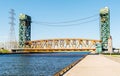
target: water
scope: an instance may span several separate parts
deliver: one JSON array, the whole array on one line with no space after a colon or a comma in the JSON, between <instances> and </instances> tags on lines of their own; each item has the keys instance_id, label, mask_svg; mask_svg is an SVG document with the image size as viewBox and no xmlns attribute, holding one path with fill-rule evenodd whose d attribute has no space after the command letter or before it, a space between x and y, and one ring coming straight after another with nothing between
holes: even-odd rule
<instances>
[{"instance_id":1,"label":"water","mask_svg":"<svg viewBox=\"0 0 120 76\"><path fill-rule=\"evenodd\" d=\"M80 52L82 53L78 52L69 52L67 53L50 53L34 54L16 54L4 55L0 55L0 76L7 76L9 75L14 76L12 75L17 76L15 75L20 76L53 76L54 74L70 64L79 59L83 57L80 55L85 54L89 54L86 52Z\"/></svg>"}]
</instances>

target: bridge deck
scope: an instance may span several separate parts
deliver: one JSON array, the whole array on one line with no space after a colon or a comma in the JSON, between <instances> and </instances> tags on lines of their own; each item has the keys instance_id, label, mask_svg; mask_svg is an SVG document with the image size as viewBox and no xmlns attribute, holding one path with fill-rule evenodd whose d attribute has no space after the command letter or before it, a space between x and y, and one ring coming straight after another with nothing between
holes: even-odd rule
<instances>
[{"instance_id":1,"label":"bridge deck","mask_svg":"<svg viewBox=\"0 0 120 76\"><path fill-rule=\"evenodd\" d=\"M86 57L84 58L86 59L84 59L76 65L65 74L62 76L120 76L120 63L113 61L102 56L98 55L90 55Z\"/></svg>"},{"instance_id":2,"label":"bridge deck","mask_svg":"<svg viewBox=\"0 0 120 76\"><path fill-rule=\"evenodd\" d=\"M83 49L79 48L15 48L17 49L12 49L12 51L21 52L59 52L72 51L95 51L97 49L93 48L89 49L91 48L81 48Z\"/></svg>"}]
</instances>

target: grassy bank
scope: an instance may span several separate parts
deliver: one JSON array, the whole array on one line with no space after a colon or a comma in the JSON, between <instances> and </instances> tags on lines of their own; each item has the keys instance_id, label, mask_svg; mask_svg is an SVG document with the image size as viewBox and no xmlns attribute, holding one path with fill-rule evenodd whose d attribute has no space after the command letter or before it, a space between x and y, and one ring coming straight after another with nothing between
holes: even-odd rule
<instances>
[{"instance_id":1,"label":"grassy bank","mask_svg":"<svg viewBox=\"0 0 120 76\"><path fill-rule=\"evenodd\" d=\"M108 53L102 53L103 55L115 57L120 57L120 53L110 53L112 54Z\"/></svg>"},{"instance_id":2,"label":"grassy bank","mask_svg":"<svg viewBox=\"0 0 120 76\"><path fill-rule=\"evenodd\" d=\"M120 55L111 55L114 57L120 57Z\"/></svg>"},{"instance_id":3,"label":"grassy bank","mask_svg":"<svg viewBox=\"0 0 120 76\"><path fill-rule=\"evenodd\" d=\"M10 51L5 49L0 49L0 53L10 53Z\"/></svg>"},{"instance_id":4,"label":"grassy bank","mask_svg":"<svg viewBox=\"0 0 120 76\"><path fill-rule=\"evenodd\" d=\"M120 53L111 53L111 55L120 55ZM110 55L110 53L101 53L104 55Z\"/></svg>"}]
</instances>

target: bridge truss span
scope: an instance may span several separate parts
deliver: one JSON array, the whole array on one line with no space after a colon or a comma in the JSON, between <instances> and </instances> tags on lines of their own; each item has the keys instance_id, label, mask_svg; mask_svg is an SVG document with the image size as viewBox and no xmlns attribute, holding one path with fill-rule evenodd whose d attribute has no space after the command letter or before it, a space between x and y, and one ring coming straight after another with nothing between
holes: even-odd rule
<instances>
[{"instance_id":1,"label":"bridge truss span","mask_svg":"<svg viewBox=\"0 0 120 76\"><path fill-rule=\"evenodd\" d=\"M26 42L26 50L30 50L28 51L33 50L39 51L43 50L41 51L45 50L49 51L52 50L50 51L54 50L58 51L58 50L62 51L60 50L66 51L64 50L69 51L91 51L89 50L95 51L96 49L96 44L102 42L99 40L85 39L78 39L80 38L76 39L71 39L73 38L69 39L50 39L40 40L30 41Z\"/></svg>"}]
</instances>

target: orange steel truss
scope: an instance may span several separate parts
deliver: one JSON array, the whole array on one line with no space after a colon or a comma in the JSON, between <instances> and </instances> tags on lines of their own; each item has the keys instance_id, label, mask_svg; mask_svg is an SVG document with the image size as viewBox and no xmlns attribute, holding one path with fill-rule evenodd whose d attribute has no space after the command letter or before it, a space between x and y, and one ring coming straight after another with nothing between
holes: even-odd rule
<instances>
[{"instance_id":1,"label":"orange steel truss","mask_svg":"<svg viewBox=\"0 0 120 76\"><path fill-rule=\"evenodd\" d=\"M30 41L26 42L26 48L25 46L24 51L35 52L41 52L39 51L48 52L46 51L50 52L48 51L54 51L52 52L57 51L95 51L96 49L96 44L102 42L99 40L85 39L74 39L70 38L72 39L50 39L40 40Z\"/></svg>"}]
</instances>

